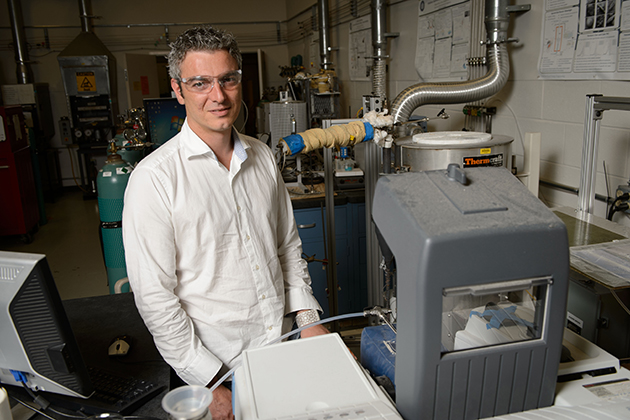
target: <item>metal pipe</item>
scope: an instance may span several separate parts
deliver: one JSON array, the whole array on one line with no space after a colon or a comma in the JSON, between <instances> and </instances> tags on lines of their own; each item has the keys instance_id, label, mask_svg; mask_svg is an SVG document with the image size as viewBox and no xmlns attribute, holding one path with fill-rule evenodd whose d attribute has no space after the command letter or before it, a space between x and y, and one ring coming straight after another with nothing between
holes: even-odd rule
<instances>
[{"instance_id":1,"label":"metal pipe","mask_svg":"<svg viewBox=\"0 0 630 420\"><path fill-rule=\"evenodd\" d=\"M330 59L330 30L329 15L328 0L318 0L318 14L319 40L321 64L321 69L328 70L332 69L332 63Z\"/></svg>"},{"instance_id":2,"label":"metal pipe","mask_svg":"<svg viewBox=\"0 0 630 420\"><path fill-rule=\"evenodd\" d=\"M394 100L391 107L395 122L406 122L416 108L425 104L444 104L465 103L487 98L502 89L509 77L509 61L505 44L509 20L509 14L507 8L508 0L486 0L485 24L489 42L488 55L488 71L485 76L471 81L455 83L423 83L412 86L402 91Z\"/></svg>"},{"instance_id":3,"label":"metal pipe","mask_svg":"<svg viewBox=\"0 0 630 420\"><path fill-rule=\"evenodd\" d=\"M385 60L386 56L387 39L385 35L386 29L386 0L371 0L371 28L373 52L374 57L373 60L372 89L373 94L380 97L383 101L386 97L386 64Z\"/></svg>"},{"instance_id":4,"label":"metal pipe","mask_svg":"<svg viewBox=\"0 0 630 420\"><path fill-rule=\"evenodd\" d=\"M328 238L326 251L328 263L326 268L327 272L327 282L329 306L329 315L334 316L338 314L338 285L335 232L335 217L334 213L335 209L334 198L334 179L333 148L324 148L325 184L326 229Z\"/></svg>"},{"instance_id":5,"label":"metal pipe","mask_svg":"<svg viewBox=\"0 0 630 420\"><path fill-rule=\"evenodd\" d=\"M92 10L90 0L78 0L80 13L81 23L81 27L83 32L93 32Z\"/></svg>"},{"instance_id":6,"label":"metal pipe","mask_svg":"<svg viewBox=\"0 0 630 420\"><path fill-rule=\"evenodd\" d=\"M14 45L15 57L17 67L16 72L18 84L29 84L33 79L33 75L29 64L30 60L29 59L23 22L23 17L21 4L20 0L8 0L7 4L8 6Z\"/></svg>"}]
</instances>

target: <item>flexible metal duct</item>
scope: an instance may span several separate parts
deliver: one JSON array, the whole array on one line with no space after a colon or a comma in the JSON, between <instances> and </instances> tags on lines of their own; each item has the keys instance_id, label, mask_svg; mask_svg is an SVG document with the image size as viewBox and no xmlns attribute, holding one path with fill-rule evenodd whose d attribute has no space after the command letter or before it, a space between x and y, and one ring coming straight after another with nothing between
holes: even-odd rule
<instances>
[{"instance_id":1,"label":"flexible metal duct","mask_svg":"<svg viewBox=\"0 0 630 420\"><path fill-rule=\"evenodd\" d=\"M509 60L505 44L509 23L508 0L485 0L485 22L488 35L488 70L485 76L472 81L452 83L421 83L410 87L402 91L393 101L391 107L391 113L394 117L395 123L408 121L414 110L425 104L444 104L465 103L475 101L489 97L501 90L507 81L509 74Z\"/></svg>"}]
</instances>

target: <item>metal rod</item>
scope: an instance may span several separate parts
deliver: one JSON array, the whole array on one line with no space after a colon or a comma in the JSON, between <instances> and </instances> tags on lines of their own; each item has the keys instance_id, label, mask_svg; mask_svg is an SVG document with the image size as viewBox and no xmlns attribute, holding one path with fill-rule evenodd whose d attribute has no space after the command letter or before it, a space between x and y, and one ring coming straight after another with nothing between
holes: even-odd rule
<instances>
[{"instance_id":1,"label":"metal rod","mask_svg":"<svg viewBox=\"0 0 630 420\"><path fill-rule=\"evenodd\" d=\"M338 284L336 258L335 221L334 210L335 212L334 195L333 152L332 148L323 148L325 179L325 195L326 217L326 224L328 240L327 243L327 258L328 262L327 269L327 281L329 293L328 295L329 305L329 315L334 316L338 314Z\"/></svg>"},{"instance_id":2,"label":"metal rod","mask_svg":"<svg viewBox=\"0 0 630 420\"><path fill-rule=\"evenodd\" d=\"M92 11L90 0L78 0L81 22L81 28L83 32L93 32L93 28Z\"/></svg>"}]
</instances>

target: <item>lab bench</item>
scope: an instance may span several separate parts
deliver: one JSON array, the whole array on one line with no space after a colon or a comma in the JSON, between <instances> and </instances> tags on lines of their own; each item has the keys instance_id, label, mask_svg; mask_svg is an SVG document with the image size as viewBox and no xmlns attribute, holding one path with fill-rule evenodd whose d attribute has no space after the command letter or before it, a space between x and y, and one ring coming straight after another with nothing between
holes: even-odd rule
<instances>
[{"instance_id":1,"label":"lab bench","mask_svg":"<svg viewBox=\"0 0 630 420\"><path fill-rule=\"evenodd\" d=\"M335 231L338 289L338 314L361 312L367 305L367 266L366 243L365 200L363 190L352 190L350 191L337 191L335 198ZM326 219L324 197L317 198L304 198L292 200L295 218L302 244L305 258L311 257L312 261L308 263L314 293L324 312L322 318L330 316L327 282L326 261L326 244L325 223Z\"/></svg>"}]
</instances>

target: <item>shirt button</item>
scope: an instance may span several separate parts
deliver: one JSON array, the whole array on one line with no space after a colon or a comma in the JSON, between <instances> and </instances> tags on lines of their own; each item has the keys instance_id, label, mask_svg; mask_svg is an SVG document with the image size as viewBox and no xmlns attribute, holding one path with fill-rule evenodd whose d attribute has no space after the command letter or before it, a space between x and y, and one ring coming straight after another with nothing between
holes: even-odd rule
<instances>
[{"instance_id":1,"label":"shirt button","mask_svg":"<svg viewBox=\"0 0 630 420\"><path fill-rule=\"evenodd\" d=\"M249 241L250 240L250 236L248 235L246 235L246 240Z\"/></svg>"},{"instance_id":2,"label":"shirt button","mask_svg":"<svg viewBox=\"0 0 630 420\"><path fill-rule=\"evenodd\" d=\"M237 211L241 212L239 211L241 211L241 207L239 206L237 206Z\"/></svg>"},{"instance_id":3,"label":"shirt button","mask_svg":"<svg viewBox=\"0 0 630 420\"><path fill-rule=\"evenodd\" d=\"M254 268L255 270L259 270L259 266L257 264Z\"/></svg>"},{"instance_id":4,"label":"shirt button","mask_svg":"<svg viewBox=\"0 0 630 420\"><path fill-rule=\"evenodd\" d=\"M266 295L264 293L261 297L262 300L266 299Z\"/></svg>"},{"instance_id":5,"label":"shirt button","mask_svg":"<svg viewBox=\"0 0 630 420\"><path fill-rule=\"evenodd\" d=\"M269 326L268 329L270 331L274 328L271 326Z\"/></svg>"}]
</instances>

